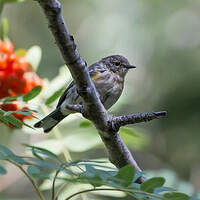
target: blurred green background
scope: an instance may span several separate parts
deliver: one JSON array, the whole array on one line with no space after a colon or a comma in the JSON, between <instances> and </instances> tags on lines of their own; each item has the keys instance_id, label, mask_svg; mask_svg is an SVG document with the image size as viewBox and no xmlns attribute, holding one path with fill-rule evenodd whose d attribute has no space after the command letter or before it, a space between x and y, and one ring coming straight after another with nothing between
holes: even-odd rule
<instances>
[{"instance_id":1,"label":"blurred green background","mask_svg":"<svg viewBox=\"0 0 200 200\"><path fill-rule=\"evenodd\" d=\"M200 187L200 61L200 0L175 0L171 1L153 0L84 0L63 0L63 14L70 31L76 41L79 52L89 65L103 57L113 54L121 54L127 57L131 63L137 66L136 70L129 73L126 80L125 90L118 104L111 111L116 114L125 114L137 112L168 110L167 118L133 126L146 137L143 145L134 144L129 141L129 145L142 169L146 170L169 169L177 174L178 179L192 183L193 187L192 192L197 191ZM47 22L38 3L29 0L23 3L6 5L2 15L8 18L10 27L9 36L17 48L28 48L34 45L39 45L42 49L43 55L38 74L43 78L53 79L58 73L60 66L64 64L63 60L56 46L54 39L49 31ZM15 183L1 191L5 198L24 197L24 199L34 199L26 193L32 194L32 189L23 189L26 183L25 178L21 178L17 187ZM30 139L26 133L8 133L6 128L1 126L1 143L8 144L20 152L20 145L21 141ZM81 153L72 153L72 158L84 158L107 157L102 145ZM70 130L81 132L79 126L73 126ZM37 142L41 136L36 133L33 137ZM61 126L62 134L67 134ZM186 190L191 186L185 186Z\"/></svg>"}]
</instances>

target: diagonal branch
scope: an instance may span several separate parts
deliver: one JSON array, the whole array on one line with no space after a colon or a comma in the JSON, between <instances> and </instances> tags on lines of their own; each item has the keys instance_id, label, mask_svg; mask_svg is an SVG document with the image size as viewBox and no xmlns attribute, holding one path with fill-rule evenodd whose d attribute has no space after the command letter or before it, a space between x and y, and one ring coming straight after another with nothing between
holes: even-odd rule
<instances>
[{"instance_id":1,"label":"diagonal branch","mask_svg":"<svg viewBox=\"0 0 200 200\"><path fill-rule=\"evenodd\" d=\"M107 113L106 109L105 109L100 100L94 84L91 79L87 68L86 63L81 57L77 50L76 51L76 46L73 38L70 34L62 16L61 11L61 5L58 0L36 0L42 8L46 16L48 21L49 27L53 35L65 61L69 69L76 84L78 91L80 95L83 99L83 107L76 105L69 105L68 108L77 112L77 111L83 113L83 117L84 116L91 120L97 129L105 145L108 152L110 161L117 167L119 168L129 164L133 165L137 171L142 171L139 167L125 144L119 135L118 130L121 126L132 123L137 123L148 120L154 119L165 115L164 112L156 113L136 114L132 115L115 117ZM144 180L142 177L137 180L138 183L142 183Z\"/></svg>"}]
</instances>

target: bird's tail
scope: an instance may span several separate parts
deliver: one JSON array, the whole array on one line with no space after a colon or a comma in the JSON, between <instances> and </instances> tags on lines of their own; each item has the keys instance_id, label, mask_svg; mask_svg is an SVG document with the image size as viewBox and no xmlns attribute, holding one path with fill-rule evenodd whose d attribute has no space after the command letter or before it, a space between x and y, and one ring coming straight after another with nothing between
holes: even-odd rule
<instances>
[{"instance_id":1,"label":"bird's tail","mask_svg":"<svg viewBox=\"0 0 200 200\"><path fill-rule=\"evenodd\" d=\"M52 112L47 116L35 124L34 125L35 128L43 128L45 133L47 133L53 129L60 121L64 119L67 115L63 115L61 111L60 112L60 108L58 108Z\"/></svg>"}]
</instances>

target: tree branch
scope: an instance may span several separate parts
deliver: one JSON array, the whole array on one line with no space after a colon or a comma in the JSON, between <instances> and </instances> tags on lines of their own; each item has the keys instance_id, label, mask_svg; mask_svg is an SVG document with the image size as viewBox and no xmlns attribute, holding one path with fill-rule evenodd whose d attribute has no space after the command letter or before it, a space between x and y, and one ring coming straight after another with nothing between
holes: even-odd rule
<instances>
[{"instance_id":1,"label":"tree branch","mask_svg":"<svg viewBox=\"0 0 200 200\"><path fill-rule=\"evenodd\" d=\"M38 1L44 12L47 18L50 30L53 34L57 44L68 67L77 86L78 91L80 95L83 99L83 107L69 105L68 109L80 112L89 119L91 120L97 129L108 151L110 160L115 166L119 168L129 164L133 165L137 171L141 171L141 170L134 159L127 147L122 140L118 132L120 126L132 123L138 123L144 121L153 119L165 115L162 111L160 114L158 113L135 114L126 116L114 117L108 113L100 101L99 96L93 83L91 79L87 68L86 63L81 57L76 48L73 37L70 34L65 23L63 18L61 14L61 4L56 0L35 0ZM141 178L136 181L140 184L145 179Z\"/></svg>"},{"instance_id":2,"label":"tree branch","mask_svg":"<svg viewBox=\"0 0 200 200\"><path fill-rule=\"evenodd\" d=\"M166 111L161 111L159 112L142 113L138 113L129 115L119 116L117 117L113 117L112 121L113 125L116 130L119 130L120 127L123 126L130 124L141 123L141 122L145 122L155 119L159 119L164 117L168 114L167 113Z\"/></svg>"}]
</instances>

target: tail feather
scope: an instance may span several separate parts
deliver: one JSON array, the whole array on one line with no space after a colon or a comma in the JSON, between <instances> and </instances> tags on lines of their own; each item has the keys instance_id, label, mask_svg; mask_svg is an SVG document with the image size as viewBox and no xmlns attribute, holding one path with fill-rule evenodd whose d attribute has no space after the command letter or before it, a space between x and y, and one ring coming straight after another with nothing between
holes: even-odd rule
<instances>
[{"instance_id":1,"label":"tail feather","mask_svg":"<svg viewBox=\"0 0 200 200\"><path fill-rule=\"evenodd\" d=\"M60 108L58 108L55 110L47 116L35 124L34 125L35 128L43 128L45 133L46 133L52 130L60 121L64 119L67 115L63 115L61 111L60 112Z\"/></svg>"}]
</instances>

